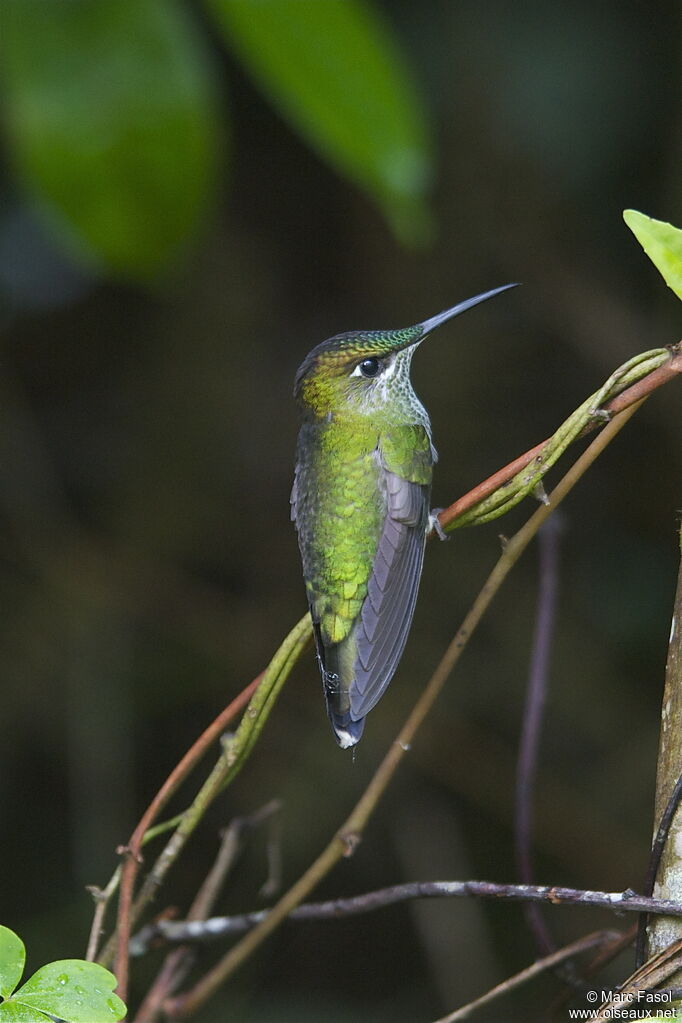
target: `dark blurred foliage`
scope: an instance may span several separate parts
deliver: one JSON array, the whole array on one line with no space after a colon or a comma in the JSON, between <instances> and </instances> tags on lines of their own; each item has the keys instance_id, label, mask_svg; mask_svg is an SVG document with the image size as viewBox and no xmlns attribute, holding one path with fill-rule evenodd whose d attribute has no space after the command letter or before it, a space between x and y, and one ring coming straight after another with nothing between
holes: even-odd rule
<instances>
[{"instance_id":1,"label":"dark blurred foliage","mask_svg":"<svg viewBox=\"0 0 682 1023\"><path fill-rule=\"evenodd\" d=\"M679 307L620 220L624 206L682 225L679 7L675 2L457 3L384 0L383 11L399 37L432 118L437 146L433 245L402 248L368 199L320 161L271 109L196 12L196 30L219 67L214 101L229 93L232 163L199 236L162 280L143 289L71 260L22 197L22 183L5 159L0 230L2 309L0 500L2 539L0 670L4 683L0 787L3 826L2 921L23 936L35 961L82 955L92 912L83 885L106 882L116 863L115 852L170 769L205 725L263 666L305 608L297 548L287 509L297 422L290 391L296 365L317 341L344 328L407 326L477 291L518 279L524 286L443 329L416 357L414 382L432 417L439 458L433 504L445 504L549 432L623 360L679 338ZM537 797L537 880L613 890L642 884L651 829L659 708L675 577L682 460L678 387L657 392L582 482L565 506L558 624ZM512 573L376 814L358 851L326 880L318 895L350 894L403 880L472 877L513 881L512 826L514 769L536 597L536 558L532 550ZM536 956L519 907L454 902L399 907L349 921L287 926L271 940L200 1019L372 1021L429 1019L478 994ZM210 864L222 825L278 796L283 799L284 882L292 882L327 841L359 795L496 558L500 531L511 533L533 509L528 503L504 520L429 546L417 615L403 662L388 694L371 715L355 760L336 748L325 718L317 670L312 655L293 674L250 762L195 836L157 903L185 907ZM219 908L225 912L256 908L265 870L264 835L250 841ZM546 916L560 943L613 921L580 910L553 909ZM537 1019L553 990L548 981L479 1019ZM139 965L134 996L141 994L154 963Z\"/></svg>"}]
</instances>

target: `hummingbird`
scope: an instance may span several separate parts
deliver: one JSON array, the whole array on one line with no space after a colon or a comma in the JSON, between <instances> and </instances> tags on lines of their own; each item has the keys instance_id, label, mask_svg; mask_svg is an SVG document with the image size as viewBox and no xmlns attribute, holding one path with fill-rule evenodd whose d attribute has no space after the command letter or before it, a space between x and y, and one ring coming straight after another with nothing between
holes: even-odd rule
<instances>
[{"instance_id":1,"label":"hummingbird","mask_svg":"<svg viewBox=\"0 0 682 1023\"><path fill-rule=\"evenodd\" d=\"M374 707L391 681L403 651L413 617L428 531L437 527L437 516L429 511L433 466L437 459L428 414L413 390L410 378L411 361L417 347L437 326L515 285L509 284L474 296L418 324L404 329L355 331L338 334L313 347L296 372L294 394L302 419L297 445L295 477L291 497L291 516L296 526L327 711L339 747L352 748L362 736L365 716Z\"/></svg>"}]
</instances>

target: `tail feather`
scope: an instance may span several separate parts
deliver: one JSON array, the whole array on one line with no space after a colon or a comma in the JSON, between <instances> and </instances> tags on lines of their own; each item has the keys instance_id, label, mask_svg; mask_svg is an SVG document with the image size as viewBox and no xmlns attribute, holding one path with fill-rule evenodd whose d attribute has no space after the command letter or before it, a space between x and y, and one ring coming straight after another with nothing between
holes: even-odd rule
<instances>
[{"instance_id":1,"label":"tail feather","mask_svg":"<svg viewBox=\"0 0 682 1023\"><path fill-rule=\"evenodd\" d=\"M356 645L352 634L338 644L326 644L322 637L319 623L313 622L319 663L322 677L327 713L338 744L343 749L350 748L358 742L364 729L364 716L358 719L353 719L351 707L350 689L355 677L354 668L356 656Z\"/></svg>"}]
</instances>

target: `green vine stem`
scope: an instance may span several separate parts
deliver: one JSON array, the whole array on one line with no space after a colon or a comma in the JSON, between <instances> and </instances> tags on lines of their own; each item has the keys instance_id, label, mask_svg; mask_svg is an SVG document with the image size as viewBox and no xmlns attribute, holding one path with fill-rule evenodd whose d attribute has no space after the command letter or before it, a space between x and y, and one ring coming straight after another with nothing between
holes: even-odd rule
<instances>
[{"instance_id":1,"label":"green vine stem","mask_svg":"<svg viewBox=\"0 0 682 1023\"><path fill-rule=\"evenodd\" d=\"M243 765L258 737L281 689L294 665L310 641L312 633L309 615L307 613L290 632L272 659L246 709L236 733L224 743L221 755L192 803L184 813L178 825L147 876L133 905L123 899L123 880L121 884L121 903L119 910L115 972L118 979L118 992L127 990L128 971L128 946L131 928L162 883L166 875L210 805L219 793L236 775ZM134 878L135 861L130 853L123 870L123 877ZM113 950L109 945L100 960L106 960ZM126 897L131 886L130 881L126 887Z\"/></svg>"},{"instance_id":2,"label":"green vine stem","mask_svg":"<svg viewBox=\"0 0 682 1023\"><path fill-rule=\"evenodd\" d=\"M536 491L544 477L570 445L590 428L608 421L610 414L604 407L609 400L652 373L671 359L670 349L664 348L640 353L614 371L599 389L582 403L561 425L526 466L499 487L491 494L454 518L442 523L447 532L465 526L481 524L500 517Z\"/></svg>"}]
</instances>

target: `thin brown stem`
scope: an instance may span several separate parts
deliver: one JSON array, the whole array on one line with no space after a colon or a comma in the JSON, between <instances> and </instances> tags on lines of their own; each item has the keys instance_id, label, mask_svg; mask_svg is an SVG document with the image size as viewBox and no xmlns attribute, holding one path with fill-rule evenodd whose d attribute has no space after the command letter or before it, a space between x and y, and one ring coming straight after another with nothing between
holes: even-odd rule
<instances>
[{"instance_id":1,"label":"thin brown stem","mask_svg":"<svg viewBox=\"0 0 682 1023\"><path fill-rule=\"evenodd\" d=\"M116 938L116 962L115 971L118 982L118 991L125 1000L128 979L128 961L127 948L132 924L131 911L132 898L135 880L142 859L141 852L144 835L186 777L238 712L246 705L258 686L261 676L259 675L226 707L199 737L171 772L149 805L132 834L126 847L120 850L126 855L122 868ZM111 951L111 942L101 957L106 961Z\"/></svg>"},{"instance_id":2,"label":"thin brown stem","mask_svg":"<svg viewBox=\"0 0 682 1023\"><path fill-rule=\"evenodd\" d=\"M273 800L249 817L234 819L224 831L214 864L203 882L188 912L187 920L196 926L205 921L214 907L225 881L241 850L244 834L281 810L280 800ZM193 965L195 956L193 949L185 943L171 952L166 958L154 982L148 991L135 1017L135 1023L153 1023L159 1018L164 1000L178 988Z\"/></svg>"},{"instance_id":3,"label":"thin brown stem","mask_svg":"<svg viewBox=\"0 0 682 1023\"><path fill-rule=\"evenodd\" d=\"M533 980L544 972L555 968L585 951L620 941L620 933L611 931L600 931L588 935L541 959L491 989L482 996L446 1016L434 1021L434 1023L458 1023L462 1020L469 1019L477 1010L502 997Z\"/></svg>"},{"instance_id":4,"label":"thin brown stem","mask_svg":"<svg viewBox=\"0 0 682 1023\"><path fill-rule=\"evenodd\" d=\"M538 600L530 666L517 764L514 841L518 875L521 883L530 884L534 878L532 856L533 830L533 804L541 735L548 684L549 662L556 616L559 564L559 539L561 528L560 516L553 516L538 534L539 572ZM524 914L540 954L548 955L557 949L538 905L525 905Z\"/></svg>"}]
</instances>

